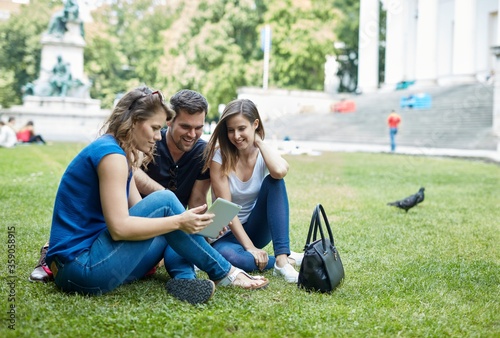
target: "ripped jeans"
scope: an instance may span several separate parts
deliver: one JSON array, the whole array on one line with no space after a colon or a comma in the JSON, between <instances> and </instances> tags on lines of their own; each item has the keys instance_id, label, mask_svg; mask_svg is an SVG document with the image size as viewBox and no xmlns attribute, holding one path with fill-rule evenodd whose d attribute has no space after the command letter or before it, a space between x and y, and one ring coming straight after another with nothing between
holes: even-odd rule
<instances>
[{"instance_id":1,"label":"ripped jeans","mask_svg":"<svg viewBox=\"0 0 500 338\"><path fill-rule=\"evenodd\" d=\"M64 292L74 292L91 295L98 295L111 291L120 285L140 279L164 258L165 267L172 278L183 279L192 279L196 278L193 264L207 273L210 279L215 281L223 278L230 272L231 264L225 259L199 235L191 235L178 230L143 241L114 241L111 237L109 231L105 229L88 249L70 262L61 263L56 257L54 261L57 268L55 275L55 282ZM130 216L149 217L165 217L180 214L186 210L171 191L163 190L149 195L129 210Z\"/></svg>"}]
</instances>

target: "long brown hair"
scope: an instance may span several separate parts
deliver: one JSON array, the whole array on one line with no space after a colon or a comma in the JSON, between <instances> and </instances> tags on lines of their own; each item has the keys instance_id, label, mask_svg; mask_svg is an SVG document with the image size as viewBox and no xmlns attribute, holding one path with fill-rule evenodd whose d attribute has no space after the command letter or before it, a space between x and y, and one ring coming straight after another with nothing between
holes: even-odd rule
<instances>
[{"instance_id":1,"label":"long brown hair","mask_svg":"<svg viewBox=\"0 0 500 338\"><path fill-rule=\"evenodd\" d=\"M144 86L132 90L127 93L119 100L110 116L101 129L101 134L110 134L114 136L120 146L125 152L129 165L135 169L141 164L139 153L132 141L132 127L134 123L144 121L159 112L164 112L166 115L166 121L170 120L174 117L175 113L165 101L163 95L158 91L154 91L149 88ZM150 152L144 153L144 157L142 161L143 166L147 165L153 158L156 146Z\"/></svg>"},{"instance_id":2,"label":"long brown hair","mask_svg":"<svg viewBox=\"0 0 500 338\"><path fill-rule=\"evenodd\" d=\"M247 99L238 99L232 101L226 105L221 117L214 130L212 135L209 140L203 156L205 163L203 169L204 172L209 168L215 152L217 148L220 148L222 160L222 174L227 176L231 171L235 171L236 165L238 161L238 149L229 141L227 126L227 120L231 117L239 114L243 115L252 125L257 118L259 122L256 132L264 139L265 135L264 127L257 108L253 102Z\"/></svg>"}]
</instances>

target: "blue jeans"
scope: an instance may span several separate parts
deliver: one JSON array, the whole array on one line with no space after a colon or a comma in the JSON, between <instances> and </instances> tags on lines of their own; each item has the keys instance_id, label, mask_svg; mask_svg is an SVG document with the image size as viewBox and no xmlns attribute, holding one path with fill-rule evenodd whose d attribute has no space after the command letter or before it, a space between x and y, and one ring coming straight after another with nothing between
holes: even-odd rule
<instances>
[{"instance_id":1,"label":"blue jeans","mask_svg":"<svg viewBox=\"0 0 500 338\"><path fill-rule=\"evenodd\" d=\"M390 128L390 135L391 151L395 151L396 146L395 137L398 131L398 129L396 128Z\"/></svg>"},{"instance_id":2,"label":"blue jeans","mask_svg":"<svg viewBox=\"0 0 500 338\"><path fill-rule=\"evenodd\" d=\"M285 183L283 179L277 180L268 175L264 180L260 189L256 203L247 221L243 226L247 234L257 248L262 249L272 241L274 252L274 256L269 256L269 260L265 269L273 268L275 263L275 257L282 254L290 255L289 226L289 207L287 193ZM212 244L215 249L221 253L231 264L248 272L258 270L254 256L243 248L234 235L230 232Z\"/></svg>"},{"instance_id":3,"label":"blue jeans","mask_svg":"<svg viewBox=\"0 0 500 338\"><path fill-rule=\"evenodd\" d=\"M210 279L219 280L223 278L229 273L231 266L216 250L212 248L201 235L190 235L179 230L170 232L164 235L141 241L114 241L106 228L99 236L89 249L70 262L62 263L56 258L55 262L58 269L54 282L64 291L95 295L106 293L125 283L131 282L141 278L156 265L163 257L167 271L172 278L185 279L196 279L193 263L207 273ZM172 192L167 190L152 193L128 210L131 216L135 216L152 218L157 217L166 217L180 214L186 210Z\"/></svg>"}]
</instances>

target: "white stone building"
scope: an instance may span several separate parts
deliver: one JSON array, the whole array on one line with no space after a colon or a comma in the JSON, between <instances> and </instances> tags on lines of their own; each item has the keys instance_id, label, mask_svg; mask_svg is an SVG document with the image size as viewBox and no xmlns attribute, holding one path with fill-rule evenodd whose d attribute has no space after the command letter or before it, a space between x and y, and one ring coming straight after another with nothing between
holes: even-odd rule
<instances>
[{"instance_id":1,"label":"white stone building","mask_svg":"<svg viewBox=\"0 0 500 338\"><path fill-rule=\"evenodd\" d=\"M415 86L447 85L485 81L495 68L495 58L490 48L500 44L500 27L498 23L498 10L500 6L500 0L382 0L383 7L387 12L385 63L385 82L380 84L378 79L379 49L379 0L360 0L359 58L358 69L358 88L363 92L373 92L379 89L395 89L397 83L404 81L415 81Z\"/></svg>"}]
</instances>

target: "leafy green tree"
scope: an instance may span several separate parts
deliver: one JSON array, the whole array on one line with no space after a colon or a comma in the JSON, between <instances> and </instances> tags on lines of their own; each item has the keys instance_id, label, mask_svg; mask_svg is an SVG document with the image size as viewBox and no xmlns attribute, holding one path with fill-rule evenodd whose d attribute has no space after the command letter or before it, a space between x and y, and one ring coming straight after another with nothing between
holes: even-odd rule
<instances>
[{"instance_id":1,"label":"leafy green tree","mask_svg":"<svg viewBox=\"0 0 500 338\"><path fill-rule=\"evenodd\" d=\"M334 30L338 38L337 48L335 48L334 53L339 64L339 70L337 74L340 80L339 92L352 92L356 90L357 84L358 47L359 23L359 0L334 0L333 3L336 11L343 14L338 16L338 20L334 26Z\"/></svg>"},{"instance_id":2,"label":"leafy green tree","mask_svg":"<svg viewBox=\"0 0 500 338\"><path fill-rule=\"evenodd\" d=\"M261 57L258 45L259 37L257 28L263 19L249 1L245 6L241 0L238 5L236 1L227 1L224 10L224 14L216 27L204 26L205 32L209 34L203 45L211 45L211 50L207 50L203 53L198 53L197 61L202 69L210 69L207 75L207 80L202 86L202 92L206 94L212 103L210 113L213 118L218 117L217 109L219 104L228 102L236 98L236 91L238 87L256 83L246 74L248 63ZM219 60L213 58L210 63L205 65L200 60L207 60L214 54L219 56Z\"/></svg>"},{"instance_id":3,"label":"leafy green tree","mask_svg":"<svg viewBox=\"0 0 500 338\"><path fill-rule=\"evenodd\" d=\"M12 100L19 94L14 91L15 74L13 70L0 70L2 72L2 76L0 78L0 108L4 107L6 108L11 106L12 104L17 102L16 100Z\"/></svg>"},{"instance_id":4,"label":"leafy green tree","mask_svg":"<svg viewBox=\"0 0 500 338\"><path fill-rule=\"evenodd\" d=\"M34 0L28 5L22 5L18 13L13 13L7 21L0 22L0 73L6 74L0 86L0 103L3 107L7 107L21 103L22 91L22 87L29 82L31 82L38 78L40 69L41 45L40 40L42 32L46 30L49 22L52 3L48 0Z\"/></svg>"},{"instance_id":5,"label":"leafy green tree","mask_svg":"<svg viewBox=\"0 0 500 338\"><path fill-rule=\"evenodd\" d=\"M326 55L333 53L334 30L336 14L333 7L326 2L309 0L299 1L286 0L271 3L265 17L272 27L272 44L270 62L270 86L274 87L298 89L323 90L324 82L324 65L326 61Z\"/></svg>"},{"instance_id":6,"label":"leafy green tree","mask_svg":"<svg viewBox=\"0 0 500 338\"><path fill-rule=\"evenodd\" d=\"M92 97L101 99L104 107L111 107L118 93L123 92L142 84L146 84L154 88L162 88L162 83L158 68L163 54L164 32L171 24L173 17L171 8L148 0L137 0L133 1L121 0L116 0L97 9L93 14L95 22L86 28L86 39L88 44L85 50L85 69L94 83L91 93Z\"/></svg>"},{"instance_id":7,"label":"leafy green tree","mask_svg":"<svg viewBox=\"0 0 500 338\"><path fill-rule=\"evenodd\" d=\"M270 87L323 90L325 56L336 52L333 46L335 35L340 36L352 50L357 52L357 31L353 33L359 7L354 0L335 0L331 3L320 0L292 0L276 1L254 0L181 0L173 2L142 0L114 0L106 2L92 13L94 21L85 25L87 47L84 51L85 72L93 83L90 96L101 100L104 107L111 107L117 94L143 83L162 90L168 95L182 88L189 88L202 92L210 102L209 119L218 119L217 107L221 103L226 103L236 97L238 86L262 86L263 54L260 44L260 32L266 23L272 26L272 40L270 72ZM12 101L20 102L20 86L38 77L40 60L40 35L46 28L52 12L50 0L33 0L22 14L0 25L1 41L0 70L9 75L0 85L6 88L12 83L17 99Z\"/></svg>"},{"instance_id":8,"label":"leafy green tree","mask_svg":"<svg viewBox=\"0 0 500 338\"><path fill-rule=\"evenodd\" d=\"M238 87L248 85L256 85L258 80L254 71L248 69L248 64L255 65L255 61L261 59L262 55L258 47L259 37L258 27L262 22L262 14L265 8L261 1L243 1L227 0L223 1L203 0L196 5L191 2L184 7L179 15L179 18L165 34L175 37L168 44L162 70L167 88L172 92L184 87L199 91L205 95L209 102L209 114L208 119L218 119L217 109L219 104L228 102L236 97L236 91Z\"/></svg>"},{"instance_id":9,"label":"leafy green tree","mask_svg":"<svg viewBox=\"0 0 500 338\"><path fill-rule=\"evenodd\" d=\"M112 107L114 99L116 98L117 93L127 90L126 86L126 82L129 76L126 71L125 65L127 65L126 57L120 52L118 39L102 31L99 36L95 36L87 46L84 53L85 63L85 70L93 84L91 91L91 97L102 100L101 104L105 107ZM94 33L87 31L87 36L90 36Z\"/></svg>"}]
</instances>

